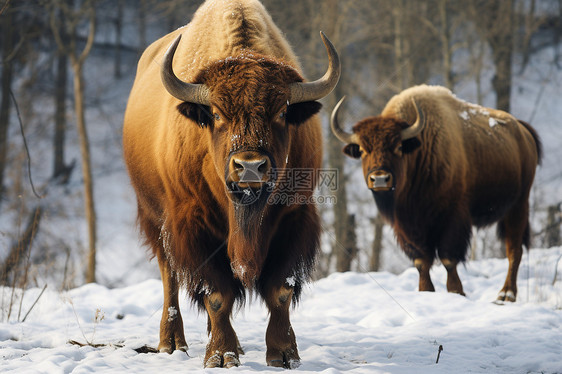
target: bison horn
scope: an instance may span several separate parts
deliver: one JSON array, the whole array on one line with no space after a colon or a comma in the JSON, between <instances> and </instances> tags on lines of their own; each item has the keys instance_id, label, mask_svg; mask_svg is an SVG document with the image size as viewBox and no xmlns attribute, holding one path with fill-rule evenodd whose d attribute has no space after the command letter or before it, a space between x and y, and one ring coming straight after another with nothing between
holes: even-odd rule
<instances>
[{"instance_id":1,"label":"bison horn","mask_svg":"<svg viewBox=\"0 0 562 374\"><path fill-rule=\"evenodd\" d=\"M424 128L426 123L425 118L423 112L418 107L414 99L412 99L412 102L417 114L417 118L415 123L411 126L401 131L401 136L402 140L406 140L418 136Z\"/></svg>"},{"instance_id":2,"label":"bison horn","mask_svg":"<svg viewBox=\"0 0 562 374\"><path fill-rule=\"evenodd\" d=\"M177 77L173 71L172 63L174 55L181 38L181 33L170 46L165 54L161 72L161 78L166 89L171 95L183 101L192 103L210 106L209 94L209 90L207 86L203 84L193 84L182 81Z\"/></svg>"},{"instance_id":3,"label":"bison horn","mask_svg":"<svg viewBox=\"0 0 562 374\"><path fill-rule=\"evenodd\" d=\"M322 98L326 96L334 89L338 82L341 72L341 66L339 56L335 48L331 42L322 31L320 33L324 44L328 52L329 66L324 76L317 80L316 81L304 83L300 82L293 83L289 86L290 90L290 94L289 103L292 104L309 101L314 101Z\"/></svg>"},{"instance_id":4,"label":"bison horn","mask_svg":"<svg viewBox=\"0 0 562 374\"><path fill-rule=\"evenodd\" d=\"M339 109L346 97L344 95L336 105L333 110L331 116L331 129L335 136L341 141L347 144L352 143L358 144L357 135L352 133L346 133L340 126L337 117Z\"/></svg>"}]
</instances>

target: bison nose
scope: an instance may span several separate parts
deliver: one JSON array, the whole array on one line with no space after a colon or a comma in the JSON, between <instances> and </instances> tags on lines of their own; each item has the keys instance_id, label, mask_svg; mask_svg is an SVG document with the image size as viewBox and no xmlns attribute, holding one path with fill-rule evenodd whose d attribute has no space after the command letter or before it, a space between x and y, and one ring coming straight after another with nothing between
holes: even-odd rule
<instances>
[{"instance_id":1,"label":"bison nose","mask_svg":"<svg viewBox=\"0 0 562 374\"><path fill-rule=\"evenodd\" d=\"M271 163L268 157L257 152L244 152L233 155L231 158L229 167L230 175L233 182L251 185L264 182L271 167Z\"/></svg>"},{"instance_id":2,"label":"bison nose","mask_svg":"<svg viewBox=\"0 0 562 374\"><path fill-rule=\"evenodd\" d=\"M375 170L369 174L367 182L368 183L368 187L374 191L388 191L394 188L394 183L392 174L386 171L382 170Z\"/></svg>"}]
</instances>

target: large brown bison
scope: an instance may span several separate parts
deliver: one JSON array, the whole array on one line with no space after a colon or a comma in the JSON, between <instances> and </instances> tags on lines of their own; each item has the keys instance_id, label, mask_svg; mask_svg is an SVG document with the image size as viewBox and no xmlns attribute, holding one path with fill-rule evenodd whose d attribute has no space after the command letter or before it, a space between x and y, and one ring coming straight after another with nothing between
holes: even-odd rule
<instances>
[{"instance_id":1,"label":"large brown bison","mask_svg":"<svg viewBox=\"0 0 562 374\"><path fill-rule=\"evenodd\" d=\"M187 350L178 302L178 288L184 286L195 303L208 313L209 340L204 361L205 367L230 367L239 365L239 343L230 321L234 303L244 301L247 289L257 292L265 301L271 315L266 333L267 365L290 368L299 362L296 340L289 318L290 303L298 300L302 286L309 278L319 243L320 225L316 206L308 204L268 204L268 198L278 194L296 194L286 183L276 183L286 170L293 168L313 170L320 167L322 143L320 122L317 114L321 106L316 100L326 96L336 86L340 72L339 58L333 45L321 34L329 56L329 68L323 77L313 82L304 83L297 58L263 6L256 0L207 1L200 7L189 24L165 36L148 47L140 59L124 120L124 154L133 187L137 196L140 228L159 263L164 291L159 351ZM310 197L313 192L311 188L297 193Z\"/></svg>"},{"instance_id":2,"label":"large brown bison","mask_svg":"<svg viewBox=\"0 0 562 374\"><path fill-rule=\"evenodd\" d=\"M529 208L528 199L536 168L541 158L541 144L536 132L529 124L518 120L508 113L468 103L458 99L447 88L423 85L410 88L393 97L385 107L380 116L366 118L355 125L351 134L342 130L336 118L343 98L332 112L332 132L346 145L343 150L346 155L361 160L367 186L372 192L379 211L392 226L400 246L413 261L419 273L419 291L435 291L428 272L437 255L448 272L447 291L465 294L456 270L457 263L464 261L471 236L471 225L482 227L497 222L498 236L505 241L509 267L507 277L498 297L498 301L515 301L517 292L516 280L523 246L529 247L530 231L528 219Z\"/></svg>"}]
</instances>

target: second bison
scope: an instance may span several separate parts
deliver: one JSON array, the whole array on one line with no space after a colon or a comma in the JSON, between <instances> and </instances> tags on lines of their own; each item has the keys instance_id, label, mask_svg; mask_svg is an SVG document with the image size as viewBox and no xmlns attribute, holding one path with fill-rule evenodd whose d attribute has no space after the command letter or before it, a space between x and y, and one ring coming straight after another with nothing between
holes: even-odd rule
<instances>
[{"instance_id":1,"label":"second bison","mask_svg":"<svg viewBox=\"0 0 562 374\"><path fill-rule=\"evenodd\" d=\"M541 142L535 130L528 124L503 111L486 108L460 100L444 87L422 85L405 90L391 99L379 116L366 118L355 125L352 133L344 132L338 123L337 114L343 100L334 108L332 115L332 131L345 144L344 153L353 158L361 159L365 179L380 212L392 226L400 246L413 261L419 273L419 291L435 291L428 272L437 255L448 271L447 288L449 292L464 293L456 268L457 264L465 259L472 232L471 226L482 227L497 222L498 236L505 241L509 267L505 283L498 296L498 301L515 301L517 293L516 279L523 246L529 247L530 236L528 200L536 169L541 159Z\"/></svg>"}]
</instances>

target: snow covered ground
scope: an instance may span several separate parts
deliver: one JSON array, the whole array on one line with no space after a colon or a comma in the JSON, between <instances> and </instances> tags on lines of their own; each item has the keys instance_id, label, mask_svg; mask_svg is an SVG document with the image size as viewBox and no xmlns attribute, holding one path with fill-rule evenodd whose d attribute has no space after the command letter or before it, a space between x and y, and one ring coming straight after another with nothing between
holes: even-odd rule
<instances>
[{"instance_id":1,"label":"snow covered ground","mask_svg":"<svg viewBox=\"0 0 562 374\"><path fill-rule=\"evenodd\" d=\"M412 267L398 275L387 273L335 273L307 287L301 302L291 314L303 364L296 372L354 373L562 373L562 261L562 247L547 249L534 249L524 255L519 274L519 298L515 304L497 305L492 303L503 282L507 268L507 260L493 259L469 262L459 270L468 297L446 293L446 272L442 266L433 266L432 275L437 293L417 293L417 271ZM207 340L205 315L199 314L186 300L181 304L189 351L171 354L137 353L134 349L147 345L153 347L157 346L162 297L160 280L146 280L135 285L112 289L96 284L87 285L62 293L47 288L24 322L18 322L18 302L14 307L9 321L6 314L12 289L0 289L3 305L0 327L0 373L106 373L203 372L203 359ZM241 359L242 366L229 371L239 373L283 371L265 366L265 348L264 337L267 320L266 308L257 300L253 300L234 316L234 326L246 353ZM42 290L30 289L25 292L19 320L28 312ZM104 345L98 348L69 344L70 340ZM440 344L444 348L436 364Z\"/></svg>"}]
</instances>

